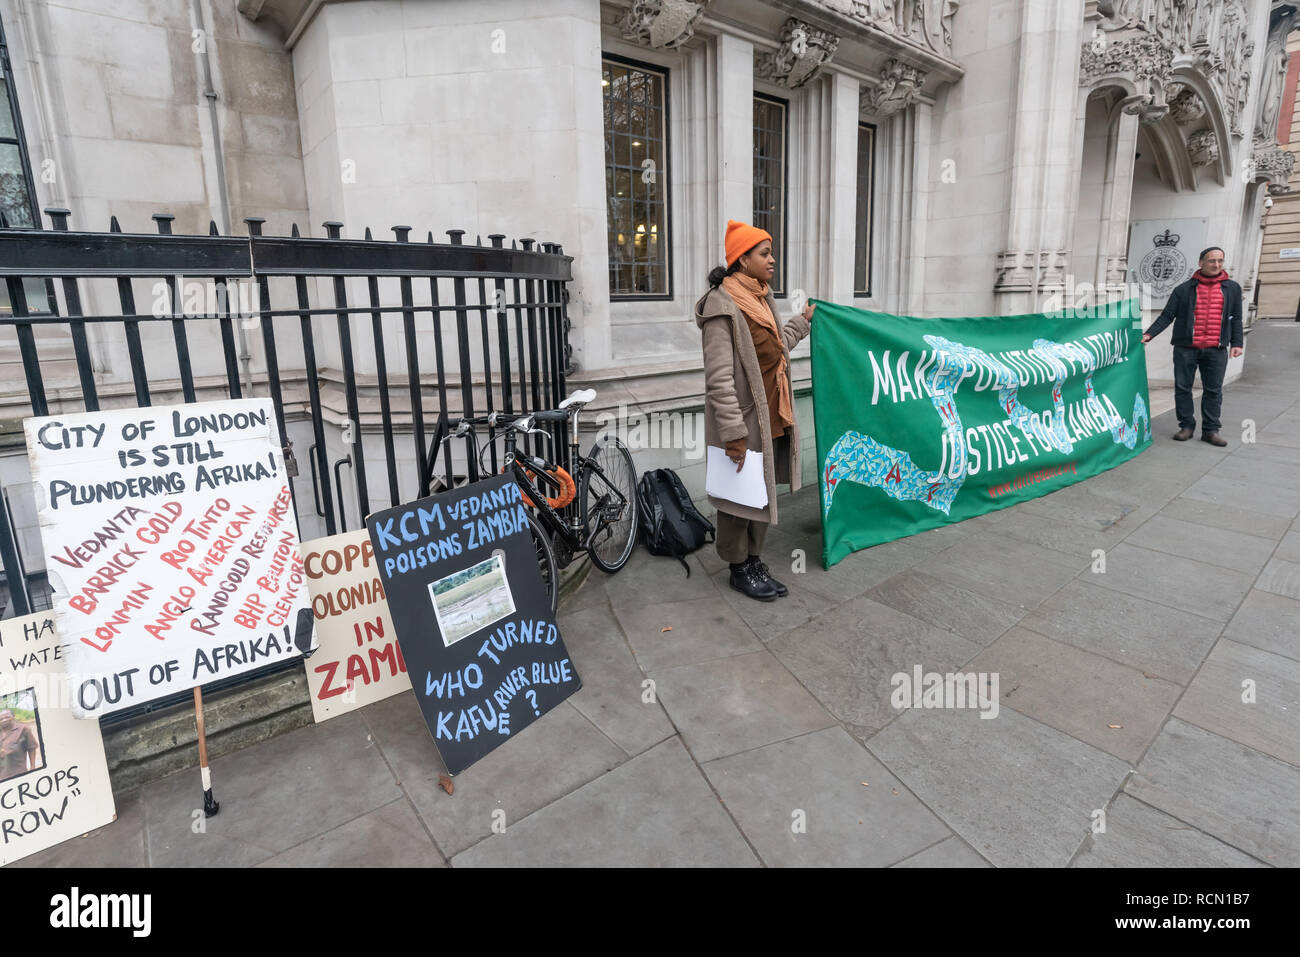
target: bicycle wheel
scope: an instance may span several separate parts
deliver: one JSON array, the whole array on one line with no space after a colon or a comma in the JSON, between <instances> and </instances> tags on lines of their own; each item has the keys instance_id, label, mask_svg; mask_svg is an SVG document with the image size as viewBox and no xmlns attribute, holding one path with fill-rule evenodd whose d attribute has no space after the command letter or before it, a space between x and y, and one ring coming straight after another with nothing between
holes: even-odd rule
<instances>
[{"instance_id":1,"label":"bicycle wheel","mask_svg":"<svg viewBox=\"0 0 1300 957\"><path fill-rule=\"evenodd\" d=\"M586 533L596 532L587 550L595 566L608 573L616 572L626 563L636 542L638 523L635 468L629 451L617 438L605 437L595 442L581 470L579 491L580 517Z\"/></svg>"},{"instance_id":2,"label":"bicycle wheel","mask_svg":"<svg viewBox=\"0 0 1300 957\"><path fill-rule=\"evenodd\" d=\"M525 510L529 525L538 564L547 593L552 620L558 608L558 573L553 548L547 531L530 511Z\"/></svg>"}]
</instances>

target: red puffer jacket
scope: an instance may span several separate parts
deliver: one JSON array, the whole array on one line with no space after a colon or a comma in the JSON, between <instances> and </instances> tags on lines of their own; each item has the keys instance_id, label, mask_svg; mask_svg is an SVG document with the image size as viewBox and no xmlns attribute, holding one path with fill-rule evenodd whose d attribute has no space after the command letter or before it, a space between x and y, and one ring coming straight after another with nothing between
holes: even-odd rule
<instances>
[{"instance_id":1,"label":"red puffer jacket","mask_svg":"<svg viewBox=\"0 0 1300 957\"><path fill-rule=\"evenodd\" d=\"M1223 314L1223 296L1221 283L1229 277L1226 271L1221 271L1213 277L1204 276L1199 270L1193 274L1198 282L1196 291L1195 312L1192 341L1193 348L1219 347L1221 341Z\"/></svg>"}]
</instances>

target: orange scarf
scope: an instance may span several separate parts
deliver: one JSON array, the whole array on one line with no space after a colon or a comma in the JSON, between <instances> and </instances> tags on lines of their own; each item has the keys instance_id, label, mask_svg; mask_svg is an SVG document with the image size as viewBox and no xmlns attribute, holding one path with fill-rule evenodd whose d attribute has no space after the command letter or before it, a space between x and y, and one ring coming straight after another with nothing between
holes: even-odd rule
<instances>
[{"instance_id":1,"label":"orange scarf","mask_svg":"<svg viewBox=\"0 0 1300 957\"><path fill-rule=\"evenodd\" d=\"M771 330L778 342L782 342L779 325L766 299L769 287L766 282L737 272L725 277L720 286L729 294L744 314L757 323ZM777 417L784 428L795 425L792 398L792 389L788 374L788 363L783 359L778 370L778 400Z\"/></svg>"}]
</instances>

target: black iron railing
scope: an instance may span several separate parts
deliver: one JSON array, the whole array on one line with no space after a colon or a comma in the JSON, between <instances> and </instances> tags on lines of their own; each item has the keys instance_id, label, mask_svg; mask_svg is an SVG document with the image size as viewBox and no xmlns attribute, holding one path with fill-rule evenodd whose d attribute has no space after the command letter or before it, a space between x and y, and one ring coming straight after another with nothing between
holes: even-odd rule
<instances>
[{"instance_id":1,"label":"black iron railing","mask_svg":"<svg viewBox=\"0 0 1300 957\"><path fill-rule=\"evenodd\" d=\"M569 360L567 301L572 259L556 244L489 236L489 245L464 243L464 230L448 230L449 243L412 243L408 226L392 226L395 240L344 239L340 222L325 222L326 238L262 236L263 219L246 218L247 236L171 234L172 215L155 214L157 234L122 233L115 217L107 233L70 231L67 210L49 209L50 230L8 228L0 216L0 273L8 295L9 312L0 314L0 347L12 329L23 366L30 414L42 416L52 411L41 349L70 342L78 385L55 390L60 411L99 410L102 392L118 382L112 405L149 406L160 393L175 401L268 396L273 400L290 476L298 475L289 425L310 428L311 501L327 535L359 526L372 507L371 496L386 497L392 505L478 475L478 465L468 453L458 470L449 454L439 458L449 419L496 410L519 413L554 407L564 396ZM9 510L0 506L0 548L13 614L29 612L28 580ZM333 320L338 348L322 366L320 354L317 322ZM330 463L326 421L342 422L347 453ZM133 396L127 391L123 369L103 368L105 349L124 345ZM199 311L187 307L185 286L197 279L215 296ZM263 354L256 370L238 342L247 331L260 338ZM139 280L155 280L162 291L144 311L136 302ZM202 334L215 344L215 322L222 356L193 353L191 340ZM351 467L357 501L346 504L340 470ZM28 305L28 290L49 289L49 302ZM150 333L160 324L172 332L165 347ZM403 465L397 449L409 441L414 465ZM371 362L359 373L356 350L363 345ZM373 488L371 470L381 462L386 479ZM348 299L363 279L364 301L354 306ZM553 452L563 460L568 452L557 431ZM256 290L251 311L242 309L240 295ZM281 350L302 352L282 368ZM489 467L501 468L493 445ZM378 438L383 453L366 449Z\"/></svg>"}]
</instances>

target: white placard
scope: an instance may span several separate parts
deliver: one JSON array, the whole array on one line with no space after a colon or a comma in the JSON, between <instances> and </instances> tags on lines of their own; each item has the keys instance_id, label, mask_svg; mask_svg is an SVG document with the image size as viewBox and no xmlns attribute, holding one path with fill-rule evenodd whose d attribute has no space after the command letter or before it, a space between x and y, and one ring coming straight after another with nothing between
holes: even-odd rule
<instances>
[{"instance_id":1,"label":"white placard","mask_svg":"<svg viewBox=\"0 0 1300 957\"><path fill-rule=\"evenodd\" d=\"M307 664L306 671L314 718L317 723L411 688L367 530L360 529L303 543L301 547L320 647Z\"/></svg>"},{"instance_id":2,"label":"white placard","mask_svg":"<svg viewBox=\"0 0 1300 957\"><path fill-rule=\"evenodd\" d=\"M0 622L0 866L110 823L115 819L115 805L98 721L77 721L70 706L65 669L69 645L56 634L53 618L46 612Z\"/></svg>"},{"instance_id":3,"label":"white placard","mask_svg":"<svg viewBox=\"0 0 1300 957\"><path fill-rule=\"evenodd\" d=\"M755 508L765 508L768 503L767 487L763 470L763 455L759 452L747 450L741 469L738 473L735 464L728 458L724 449L708 445L706 463L706 493L711 496Z\"/></svg>"},{"instance_id":4,"label":"white placard","mask_svg":"<svg viewBox=\"0 0 1300 957\"><path fill-rule=\"evenodd\" d=\"M24 421L38 513L58 632L68 644L72 705L78 717L101 715L302 654L313 644L313 629L298 540L297 525L271 400L249 399L30 418Z\"/></svg>"}]
</instances>

